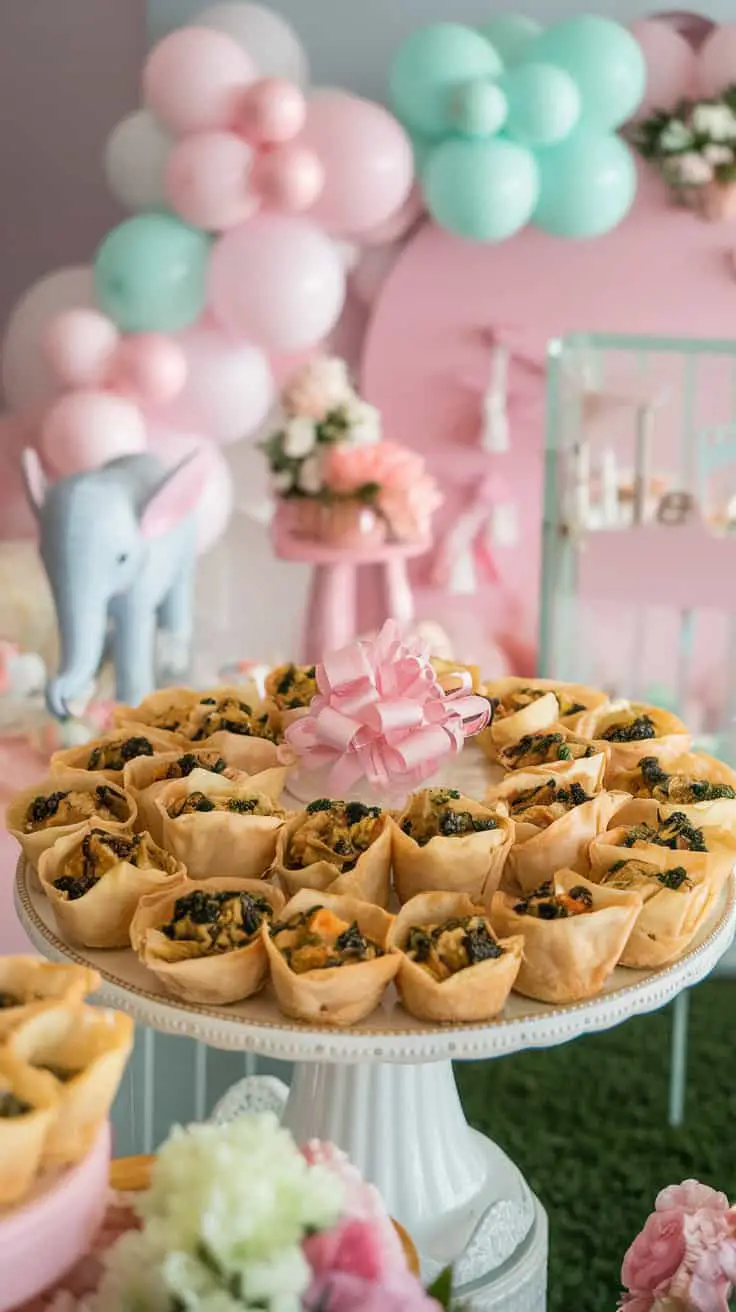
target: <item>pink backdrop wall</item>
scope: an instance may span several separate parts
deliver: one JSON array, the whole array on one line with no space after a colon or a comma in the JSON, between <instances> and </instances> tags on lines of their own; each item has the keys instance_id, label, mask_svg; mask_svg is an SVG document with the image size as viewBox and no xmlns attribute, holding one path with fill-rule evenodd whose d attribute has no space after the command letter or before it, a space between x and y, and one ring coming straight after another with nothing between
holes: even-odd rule
<instances>
[{"instance_id":1,"label":"pink backdrop wall","mask_svg":"<svg viewBox=\"0 0 736 1312\"><path fill-rule=\"evenodd\" d=\"M120 216L106 190L101 163L104 142L112 126L137 103L139 71L146 38L146 0L2 0L0 7L0 122L2 129L0 156L0 322L4 323L13 300L43 273L63 265L88 261L102 235Z\"/></svg>"}]
</instances>

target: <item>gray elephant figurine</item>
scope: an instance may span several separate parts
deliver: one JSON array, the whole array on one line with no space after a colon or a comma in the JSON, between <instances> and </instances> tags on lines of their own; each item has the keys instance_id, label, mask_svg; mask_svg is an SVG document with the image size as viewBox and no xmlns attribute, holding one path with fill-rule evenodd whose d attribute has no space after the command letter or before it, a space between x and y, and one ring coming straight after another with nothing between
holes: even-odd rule
<instances>
[{"instance_id":1,"label":"gray elephant figurine","mask_svg":"<svg viewBox=\"0 0 736 1312\"><path fill-rule=\"evenodd\" d=\"M109 641L114 660L116 700L135 705L157 686L156 641L165 634L178 655L173 667L158 673L162 682L184 677L189 663L193 628L194 565L196 554L195 509L202 490L202 472L197 454L169 471L151 454L124 456L103 466L48 483L38 456L30 447L23 452L22 465L27 492L39 523L41 557L52 588L60 635L61 657L58 671L48 682L46 696L50 711L61 720L71 715L70 704L88 697Z\"/></svg>"}]
</instances>

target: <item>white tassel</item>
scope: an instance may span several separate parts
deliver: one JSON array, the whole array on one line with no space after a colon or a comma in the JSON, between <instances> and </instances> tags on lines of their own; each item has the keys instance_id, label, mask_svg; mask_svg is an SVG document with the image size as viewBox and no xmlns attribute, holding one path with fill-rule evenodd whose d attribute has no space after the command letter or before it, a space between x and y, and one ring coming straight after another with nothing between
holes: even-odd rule
<instances>
[{"instance_id":1,"label":"white tassel","mask_svg":"<svg viewBox=\"0 0 736 1312\"><path fill-rule=\"evenodd\" d=\"M460 596L476 595L478 589L476 568L472 545L459 553L451 567L447 585L447 590L451 595Z\"/></svg>"},{"instance_id":2,"label":"white tassel","mask_svg":"<svg viewBox=\"0 0 736 1312\"><path fill-rule=\"evenodd\" d=\"M490 542L492 546L511 547L517 545L519 538L519 532L517 508L514 502L503 502L493 507L489 529Z\"/></svg>"},{"instance_id":3,"label":"white tassel","mask_svg":"<svg viewBox=\"0 0 736 1312\"><path fill-rule=\"evenodd\" d=\"M498 341L492 346L490 379L482 400L482 426L479 445L486 451L499 452L507 452L510 445L510 434L507 407L509 361L509 348Z\"/></svg>"}]
</instances>

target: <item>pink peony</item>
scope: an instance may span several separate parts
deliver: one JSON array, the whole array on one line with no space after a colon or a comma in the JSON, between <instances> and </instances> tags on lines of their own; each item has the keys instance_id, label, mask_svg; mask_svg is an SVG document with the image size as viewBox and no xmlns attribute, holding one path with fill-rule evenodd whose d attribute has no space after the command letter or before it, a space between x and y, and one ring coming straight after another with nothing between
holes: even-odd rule
<instances>
[{"instance_id":1,"label":"pink peony","mask_svg":"<svg viewBox=\"0 0 736 1312\"><path fill-rule=\"evenodd\" d=\"M405 489L383 488L375 503L388 523L394 537L402 541L412 541L426 537L429 532L432 513L443 501L433 478L425 474Z\"/></svg>"},{"instance_id":2,"label":"pink peony","mask_svg":"<svg viewBox=\"0 0 736 1312\"><path fill-rule=\"evenodd\" d=\"M306 1296L304 1306L311 1312L362 1312L440 1312L439 1304L427 1295L418 1279L407 1271L386 1277L378 1283L373 1283L349 1273L337 1272L313 1282Z\"/></svg>"},{"instance_id":3,"label":"pink peony","mask_svg":"<svg viewBox=\"0 0 736 1312\"><path fill-rule=\"evenodd\" d=\"M343 494L353 493L363 485L373 483L385 488L406 490L413 482L425 476L425 462L421 456L395 443L383 441L378 443L358 446L340 445L331 447L327 454L324 472L325 484L332 491Z\"/></svg>"},{"instance_id":4,"label":"pink peony","mask_svg":"<svg viewBox=\"0 0 736 1312\"><path fill-rule=\"evenodd\" d=\"M345 362L336 358L321 357L304 364L287 384L282 393L282 406L289 415L309 417L321 424L329 412L348 402L353 395Z\"/></svg>"},{"instance_id":5,"label":"pink peony","mask_svg":"<svg viewBox=\"0 0 736 1312\"><path fill-rule=\"evenodd\" d=\"M669 1186L659 1193L655 1203L655 1211L660 1212L677 1209L686 1212L693 1212L699 1209L708 1209L724 1212L729 1208L727 1196L691 1178L678 1185Z\"/></svg>"},{"instance_id":6,"label":"pink peony","mask_svg":"<svg viewBox=\"0 0 736 1312\"><path fill-rule=\"evenodd\" d=\"M671 1283L671 1293L682 1300L692 1312L728 1312L728 1302L733 1280L736 1276L736 1241L732 1211L714 1210L706 1206L683 1216L683 1230L685 1249L683 1260Z\"/></svg>"},{"instance_id":7,"label":"pink peony","mask_svg":"<svg viewBox=\"0 0 736 1312\"><path fill-rule=\"evenodd\" d=\"M621 1275L622 1283L633 1293L654 1295L666 1292L670 1282L680 1266L685 1256L685 1241L683 1225L683 1213L679 1211L654 1212L648 1219L643 1229L629 1248L624 1258Z\"/></svg>"},{"instance_id":8,"label":"pink peony","mask_svg":"<svg viewBox=\"0 0 736 1312\"><path fill-rule=\"evenodd\" d=\"M398 1234L391 1220L379 1191L372 1185L364 1181L358 1169L351 1163L346 1154L332 1144L313 1139L302 1148L302 1153L310 1165L323 1165L338 1176L343 1186L341 1213L343 1220L356 1220L370 1223L374 1237L380 1246L381 1272L406 1269L406 1258ZM321 1235L314 1238L327 1238Z\"/></svg>"}]
</instances>

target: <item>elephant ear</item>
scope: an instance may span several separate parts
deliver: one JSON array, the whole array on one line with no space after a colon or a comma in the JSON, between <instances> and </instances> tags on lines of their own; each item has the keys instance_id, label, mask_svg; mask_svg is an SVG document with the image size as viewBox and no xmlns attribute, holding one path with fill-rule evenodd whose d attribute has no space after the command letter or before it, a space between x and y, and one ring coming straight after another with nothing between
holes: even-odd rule
<instances>
[{"instance_id":1,"label":"elephant ear","mask_svg":"<svg viewBox=\"0 0 736 1312\"><path fill-rule=\"evenodd\" d=\"M34 512L38 515L42 509L46 496L48 482L37 451L31 447L25 447L20 456L21 470L29 502Z\"/></svg>"},{"instance_id":2,"label":"elephant ear","mask_svg":"<svg viewBox=\"0 0 736 1312\"><path fill-rule=\"evenodd\" d=\"M207 476L206 457L203 452L195 452L171 470L157 487L145 505L140 520L142 535L147 538L157 537L167 532L195 511L203 491Z\"/></svg>"}]
</instances>

